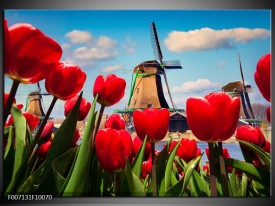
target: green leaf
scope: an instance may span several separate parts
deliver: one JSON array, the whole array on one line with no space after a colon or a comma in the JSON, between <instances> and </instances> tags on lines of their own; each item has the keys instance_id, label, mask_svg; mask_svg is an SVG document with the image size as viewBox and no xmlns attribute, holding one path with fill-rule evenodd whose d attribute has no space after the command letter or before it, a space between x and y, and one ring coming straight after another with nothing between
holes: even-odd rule
<instances>
[{"instance_id":1,"label":"green leaf","mask_svg":"<svg viewBox=\"0 0 275 206\"><path fill-rule=\"evenodd\" d=\"M270 168L270 155L264 151L258 146L254 144L244 141L240 140L237 140L243 145L244 145L251 150L258 156L259 156L261 160L262 159L265 164L266 165L269 170Z\"/></svg>"},{"instance_id":2,"label":"green leaf","mask_svg":"<svg viewBox=\"0 0 275 206\"><path fill-rule=\"evenodd\" d=\"M196 166L199 162L201 158L201 156L200 156L195 159L190 161L186 166L184 170L184 177L181 178L176 184L171 187L165 192L164 196L169 197L173 197L184 196L186 191L185 191L187 186L189 182L193 172Z\"/></svg>"},{"instance_id":3,"label":"green leaf","mask_svg":"<svg viewBox=\"0 0 275 206\"><path fill-rule=\"evenodd\" d=\"M126 162L125 173L126 171L126 176L130 191L132 197L133 196L145 196L145 192L143 188L143 186L139 178L132 172L130 164L128 160Z\"/></svg>"},{"instance_id":4,"label":"green leaf","mask_svg":"<svg viewBox=\"0 0 275 206\"><path fill-rule=\"evenodd\" d=\"M56 191L60 191L66 180L66 179L74 161L78 147L75 147L70 149L62 155L60 156L54 160L52 166L53 170L53 174L55 181L55 186L54 184L55 190Z\"/></svg>"},{"instance_id":5,"label":"green leaf","mask_svg":"<svg viewBox=\"0 0 275 206\"><path fill-rule=\"evenodd\" d=\"M192 175L195 168L199 162L201 158L201 156L199 156L195 159L190 161L187 165L184 171L184 175L183 179L184 179L182 190L181 193L182 195L187 186Z\"/></svg>"},{"instance_id":6,"label":"green leaf","mask_svg":"<svg viewBox=\"0 0 275 206\"><path fill-rule=\"evenodd\" d=\"M159 193L159 196L163 196L167 190L168 190L171 185L171 176L174 160L176 153L177 150L180 144L180 141L178 141L178 142L173 149L168 159L165 170L164 181L161 182Z\"/></svg>"},{"instance_id":7,"label":"green leaf","mask_svg":"<svg viewBox=\"0 0 275 206\"><path fill-rule=\"evenodd\" d=\"M84 92L81 92L76 103L73 108L59 128L56 133L54 137L46 159L43 171L43 178L40 185L39 184L38 191L41 192L58 193L58 191L53 191L54 185L54 181L52 167L52 162L58 157L63 154L70 149L72 141L73 140L76 127L80 103L82 98L82 93Z\"/></svg>"},{"instance_id":8,"label":"green leaf","mask_svg":"<svg viewBox=\"0 0 275 206\"><path fill-rule=\"evenodd\" d=\"M5 134L8 134L8 139L7 144L5 149L3 166L4 170L3 172L4 186L4 191L6 190L10 182L11 182L13 170L14 161L14 157L15 151L13 147L14 134L14 130L13 126L11 126L5 128ZM6 133L7 130L10 133Z\"/></svg>"},{"instance_id":9,"label":"green leaf","mask_svg":"<svg viewBox=\"0 0 275 206\"><path fill-rule=\"evenodd\" d=\"M136 156L132 165L132 170L136 175L136 176L140 178L141 174L142 166L144 155L145 148L147 140L147 136L146 136L141 147Z\"/></svg>"},{"instance_id":10,"label":"green leaf","mask_svg":"<svg viewBox=\"0 0 275 206\"><path fill-rule=\"evenodd\" d=\"M8 194L12 189L17 182L17 178L15 178L17 172L21 164L26 153L26 143L25 139L26 133L26 120L21 111L17 107L13 106L12 106L11 110L11 114L13 118L14 122L15 134L15 150L12 174L12 176L11 183L10 181L8 188L7 186L6 194Z\"/></svg>"},{"instance_id":11,"label":"green leaf","mask_svg":"<svg viewBox=\"0 0 275 206\"><path fill-rule=\"evenodd\" d=\"M209 189L209 185L203 178L195 169L192 174L192 176L189 183L190 187L191 196L200 197L206 197L208 196L210 191Z\"/></svg>"},{"instance_id":12,"label":"green leaf","mask_svg":"<svg viewBox=\"0 0 275 206\"><path fill-rule=\"evenodd\" d=\"M41 179L41 173L43 170L44 164L45 162L40 165L40 166L35 172L30 175L18 189L16 194L25 194L35 192L37 189L37 187Z\"/></svg>"},{"instance_id":13,"label":"green leaf","mask_svg":"<svg viewBox=\"0 0 275 206\"><path fill-rule=\"evenodd\" d=\"M161 182L164 181L165 174L165 170L167 161L169 154L169 146L172 140L173 139L170 139L165 147L156 158L155 165L156 169L156 173L157 183L158 188L160 188Z\"/></svg>"},{"instance_id":14,"label":"green leaf","mask_svg":"<svg viewBox=\"0 0 275 206\"><path fill-rule=\"evenodd\" d=\"M244 173L242 175L241 193L241 197L242 196L246 197L247 195L248 181L247 175Z\"/></svg>"},{"instance_id":15,"label":"green leaf","mask_svg":"<svg viewBox=\"0 0 275 206\"><path fill-rule=\"evenodd\" d=\"M82 141L79 147L79 151L76 158L75 164L74 164L72 172L66 187L64 191L63 196L79 196L83 194L84 193L88 194L89 182L90 166L93 148L94 147L91 147L93 139L93 135L95 120L95 110L97 99L96 101L96 97L93 102L91 107L87 125L85 132L83 136Z\"/></svg>"},{"instance_id":16,"label":"green leaf","mask_svg":"<svg viewBox=\"0 0 275 206\"><path fill-rule=\"evenodd\" d=\"M266 186L264 187L270 188L270 172L264 169L257 167L250 163L244 162L241 161L236 159L228 158L229 159L225 159L225 164L234 168L242 171L246 173L247 176L256 181L257 181L262 184Z\"/></svg>"}]
</instances>

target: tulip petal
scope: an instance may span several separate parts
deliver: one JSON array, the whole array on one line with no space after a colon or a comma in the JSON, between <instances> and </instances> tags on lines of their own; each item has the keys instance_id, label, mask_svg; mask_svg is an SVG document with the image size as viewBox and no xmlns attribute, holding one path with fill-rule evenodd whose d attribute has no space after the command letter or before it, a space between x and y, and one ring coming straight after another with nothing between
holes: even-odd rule
<instances>
[{"instance_id":1,"label":"tulip petal","mask_svg":"<svg viewBox=\"0 0 275 206\"><path fill-rule=\"evenodd\" d=\"M199 139L203 141L211 141L213 137L213 131L212 133L213 128L213 124L215 121L215 114L212 106L205 98L199 97L192 97L187 99L186 104L186 112L188 124L192 131L195 136Z\"/></svg>"},{"instance_id":2,"label":"tulip petal","mask_svg":"<svg viewBox=\"0 0 275 206\"><path fill-rule=\"evenodd\" d=\"M147 130L146 132L146 127L142 126L147 123L144 113L140 110L135 110L133 113L133 118L136 132L139 138L143 141L147 133L146 134Z\"/></svg>"}]
</instances>

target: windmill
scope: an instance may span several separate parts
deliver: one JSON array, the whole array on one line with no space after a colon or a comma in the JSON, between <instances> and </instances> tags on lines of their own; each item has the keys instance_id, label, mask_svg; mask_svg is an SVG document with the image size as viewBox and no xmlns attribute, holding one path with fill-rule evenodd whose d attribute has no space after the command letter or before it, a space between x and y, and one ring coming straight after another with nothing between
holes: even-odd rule
<instances>
[{"instance_id":1,"label":"windmill","mask_svg":"<svg viewBox=\"0 0 275 206\"><path fill-rule=\"evenodd\" d=\"M145 61L138 65L133 69L132 84L131 83L130 97L128 103L128 109L135 109L139 108L143 109L147 107L164 108L169 108L163 92L162 84L161 79L161 75L163 75L166 85L169 97L172 107L171 109L176 109L175 105L172 98L165 70L168 69L182 69L179 60L167 61L163 61L163 57L159 42L155 24L153 21L150 26L151 41L155 60Z\"/></svg>"},{"instance_id":2,"label":"windmill","mask_svg":"<svg viewBox=\"0 0 275 206\"><path fill-rule=\"evenodd\" d=\"M154 21L150 25L150 34L152 46L153 51L155 59L153 60L145 61L134 67L132 75L132 80L130 90L130 96L127 107L123 110L115 110L116 113L120 113L125 120L128 131L133 132L134 130L134 126L132 116L132 112L136 109L144 109L149 107L160 108L168 108L170 112L169 132L183 132L187 130L188 126L186 116L183 109L179 109L175 106L170 90L166 74L166 69L182 69L181 65L179 60L167 61L163 61L163 57L158 38L156 27ZM170 108L165 98L162 85L161 76L163 76L166 84L167 90L171 104Z\"/></svg>"},{"instance_id":3,"label":"windmill","mask_svg":"<svg viewBox=\"0 0 275 206\"><path fill-rule=\"evenodd\" d=\"M258 126L259 122L259 120L256 120L254 114L251 104L250 99L248 93L249 92L251 91L251 85L246 85L245 82L243 73L242 66L240 58L240 54L238 52L238 58L240 70L241 77L242 81L231 82L226 85L222 87L222 91L229 93L231 96L235 96L240 98L241 102L241 119L243 119L249 124L253 125Z\"/></svg>"},{"instance_id":4,"label":"windmill","mask_svg":"<svg viewBox=\"0 0 275 206\"><path fill-rule=\"evenodd\" d=\"M45 115L43 104L43 100L42 96L47 95L51 95L47 93L41 93L41 88L39 82L37 82L37 90L30 93L27 98L26 103L25 111L26 111L30 113L39 117L40 119L44 117Z\"/></svg>"}]
</instances>

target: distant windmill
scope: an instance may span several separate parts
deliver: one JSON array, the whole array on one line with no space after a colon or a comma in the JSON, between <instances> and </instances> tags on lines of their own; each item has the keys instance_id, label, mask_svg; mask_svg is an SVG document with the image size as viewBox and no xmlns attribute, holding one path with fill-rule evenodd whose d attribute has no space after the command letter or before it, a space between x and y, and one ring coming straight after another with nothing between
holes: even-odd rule
<instances>
[{"instance_id":1,"label":"distant windmill","mask_svg":"<svg viewBox=\"0 0 275 206\"><path fill-rule=\"evenodd\" d=\"M246 85L245 82L242 67L240 58L240 54L238 54L239 65L240 67L240 72L242 81L231 82L226 85L222 87L222 91L229 93L232 96L236 96L240 98L241 102L241 111L244 115L245 116L241 118L243 119L250 124L254 125L258 125L259 123L259 121L255 119L254 113L252 108L248 92L251 91L251 87L250 85Z\"/></svg>"},{"instance_id":2,"label":"distant windmill","mask_svg":"<svg viewBox=\"0 0 275 206\"><path fill-rule=\"evenodd\" d=\"M163 61L163 57L159 42L155 24L156 23L152 22L150 31L151 33L151 41L155 59L150 61L145 61L138 65L133 69L133 75L130 93L130 97L128 103L128 108L131 109L152 107L161 108L169 108L166 100L164 96L161 80L161 75L165 76L164 77L168 93L172 107L172 109L175 109L175 105L173 101L168 83L166 74L165 69L182 69L179 60L169 61Z\"/></svg>"},{"instance_id":3,"label":"distant windmill","mask_svg":"<svg viewBox=\"0 0 275 206\"><path fill-rule=\"evenodd\" d=\"M45 114L43 107L43 100L42 96L47 95L51 95L47 93L41 93L41 88L39 82L37 82L37 91L31 92L28 96L26 102L26 106L25 111L26 111L41 118L42 118L46 115Z\"/></svg>"}]
</instances>

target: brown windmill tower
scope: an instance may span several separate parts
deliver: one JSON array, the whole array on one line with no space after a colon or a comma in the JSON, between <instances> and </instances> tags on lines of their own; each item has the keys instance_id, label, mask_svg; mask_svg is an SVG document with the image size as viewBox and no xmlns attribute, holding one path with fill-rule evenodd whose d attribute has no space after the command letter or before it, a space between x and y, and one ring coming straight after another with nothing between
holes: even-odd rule
<instances>
[{"instance_id":1,"label":"brown windmill tower","mask_svg":"<svg viewBox=\"0 0 275 206\"><path fill-rule=\"evenodd\" d=\"M182 69L179 61L165 61L167 62L162 61L163 57L159 43L155 25L153 21L151 24L151 40L155 58L155 60L145 61L138 65L133 69L133 74L129 100L128 103L128 109L143 109L148 107L161 108L169 108L166 100L164 94L161 79L161 74L164 77L170 100L173 110L175 107L170 91L165 71L167 69Z\"/></svg>"},{"instance_id":2,"label":"brown windmill tower","mask_svg":"<svg viewBox=\"0 0 275 206\"><path fill-rule=\"evenodd\" d=\"M37 84L38 90L30 93L27 98L26 106L25 111L29 112L30 113L39 117L40 119L40 121L44 118L45 114L43 107L43 101L42 96L45 95L50 95L46 93L41 93L41 90L39 82L37 82Z\"/></svg>"}]
</instances>

